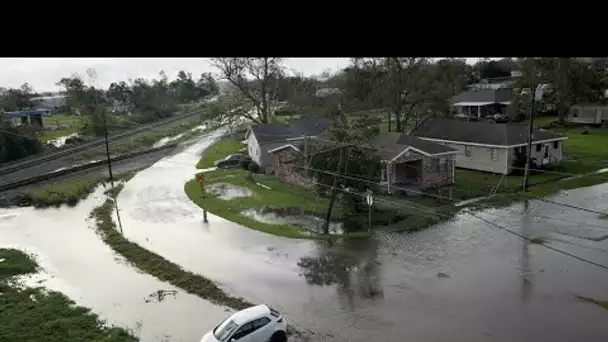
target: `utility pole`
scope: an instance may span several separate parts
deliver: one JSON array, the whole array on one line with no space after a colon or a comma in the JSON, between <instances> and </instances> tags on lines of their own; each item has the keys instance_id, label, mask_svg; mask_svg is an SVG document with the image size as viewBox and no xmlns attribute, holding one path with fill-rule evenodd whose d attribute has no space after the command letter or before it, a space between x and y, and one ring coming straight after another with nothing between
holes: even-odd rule
<instances>
[{"instance_id":1,"label":"utility pole","mask_svg":"<svg viewBox=\"0 0 608 342\"><path fill-rule=\"evenodd\" d=\"M310 175L309 164L309 153L308 138L305 134L304 139L304 152L305 170L306 176L308 176Z\"/></svg>"},{"instance_id":2,"label":"utility pole","mask_svg":"<svg viewBox=\"0 0 608 342\"><path fill-rule=\"evenodd\" d=\"M529 178L532 143L534 128L535 101L536 91L536 66L534 63L533 68L532 82L531 93L531 102L530 113L529 126L526 158L525 169L523 187L524 192L528 190L528 184Z\"/></svg>"},{"instance_id":3,"label":"utility pole","mask_svg":"<svg viewBox=\"0 0 608 342\"><path fill-rule=\"evenodd\" d=\"M111 159L110 155L108 137L107 122L106 117L107 115L105 111L104 112L103 118L104 122L104 129L105 143L107 159L109 176L112 189L114 187L113 176L111 164Z\"/></svg>"}]
</instances>

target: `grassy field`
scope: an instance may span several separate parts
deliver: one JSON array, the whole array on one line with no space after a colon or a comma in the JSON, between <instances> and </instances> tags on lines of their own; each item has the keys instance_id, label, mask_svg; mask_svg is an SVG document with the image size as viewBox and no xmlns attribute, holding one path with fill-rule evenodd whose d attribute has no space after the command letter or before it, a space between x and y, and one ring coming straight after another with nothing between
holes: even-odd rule
<instances>
[{"instance_id":1,"label":"grassy field","mask_svg":"<svg viewBox=\"0 0 608 342\"><path fill-rule=\"evenodd\" d=\"M82 126L82 120L79 115L61 114L56 114L54 115L49 115L43 116L43 122L44 126L48 128L53 126L60 125L70 125L71 127L59 130L48 130L44 131L40 137L40 140L44 142L64 136L72 134L78 132Z\"/></svg>"},{"instance_id":2,"label":"grassy field","mask_svg":"<svg viewBox=\"0 0 608 342\"><path fill-rule=\"evenodd\" d=\"M229 295L220 288L212 281L204 277L185 270L177 264L173 263L159 255L155 254L140 246L127 240L124 236L117 231L116 226L112 219L111 215L114 209L114 202L108 199L103 205L97 208L92 212L91 216L97 220L97 228L104 242L116 252L128 260L134 267L159 279L169 283L190 293L217 304L227 306L237 310L240 310L253 305L242 298Z\"/></svg>"},{"instance_id":3,"label":"grassy field","mask_svg":"<svg viewBox=\"0 0 608 342\"><path fill-rule=\"evenodd\" d=\"M93 176L85 178L69 180L64 182L46 185L27 191L26 194L33 206L37 208L56 207L66 204L69 206L74 206L80 201L89 196L99 184L110 181L107 176ZM114 175L115 181L128 180L132 178L136 173L136 171L132 171Z\"/></svg>"},{"instance_id":4,"label":"grassy field","mask_svg":"<svg viewBox=\"0 0 608 342\"><path fill-rule=\"evenodd\" d=\"M273 177L255 173L253 180L246 178L246 171L239 169L221 170L205 173L205 186L217 183L227 183L237 186L247 188L253 192L255 196L239 197L228 200L223 200L212 194L203 194L200 186L194 179L185 184L185 192L191 200L201 207L216 215L246 226L250 228L275 235L293 238L309 238L309 234L303 234L303 229L290 225L267 224L239 214L248 209L258 209L268 206L282 208L295 207L307 212L323 215L328 203L326 198L315 195L313 191L309 191L299 187L281 182ZM257 182L270 188L270 191L256 184ZM340 215L335 213L334 217ZM337 212L340 209L336 207Z\"/></svg>"},{"instance_id":5,"label":"grassy field","mask_svg":"<svg viewBox=\"0 0 608 342\"><path fill-rule=\"evenodd\" d=\"M37 269L37 265L31 257L18 250L10 249L0 249L0 304L0 341L34 341L57 342L69 341L128 342L139 340L124 329L115 327L106 327L99 317L86 308L78 306L72 301L61 293L52 291L46 292L39 288L28 288L22 289L11 284L10 277L20 275L35 273Z\"/></svg>"},{"instance_id":6,"label":"grassy field","mask_svg":"<svg viewBox=\"0 0 608 342\"><path fill-rule=\"evenodd\" d=\"M239 141L232 139L223 139L218 141L207 149L202 157L197 164L195 168L203 169L213 167L216 160L220 160L233 153L237 153L243 146Z\"/></svg>"},{"instance_id":7,"label":"grassy field","mask_svg":"<svg viewBox=\"0 0 608 342\"><path fill-rule=\"evenodd\" d=\"M180 139L173 142L181 142L201 134L204 131L191 131L193 128L202 124L199 118L192 119L183 121L134 135L130 138L110 143L110 149L112 156L115 156L150 148L157 142L163 138L175 136L179 134L186 133ZM74 155L74 160L88 160L95 159L101 156L105 156L105 150L100 149L87 153L82 153Z\"/></svg>"}]
</instances>

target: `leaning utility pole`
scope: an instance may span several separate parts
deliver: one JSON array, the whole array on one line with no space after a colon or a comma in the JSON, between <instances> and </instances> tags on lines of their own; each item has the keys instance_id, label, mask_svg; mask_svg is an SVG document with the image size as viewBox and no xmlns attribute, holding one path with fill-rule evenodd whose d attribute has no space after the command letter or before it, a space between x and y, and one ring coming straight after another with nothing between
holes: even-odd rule
<instances>
[{"instance_id":1,"label":"leaning utility pole","mask_svg":"<svg viewBox=\"0 0 608 342\"><path fill-rule=\"evenodd\" d=\"M104 112L103 116L104 130L105 144L106 150L108 169L111 187L113 188L114 186L112 169L111 164L111 159L110 155L108 138L107 121L106 117L107 115L105 111Z\"/></svg>"},{"instance_id":2,"label":"leaning utility pole","mask_svg":"<svg viewBox=\"0 0 608 342\"><path fill-rule=\"evenodd\" d=\"M533 124L534 124L535 105L536 87L536 65L533 65L532 85L531 90L531 102L530 113L529 126L527 146L525 169L523 187L524 193L528 188L528 184L530 169L532 143L534 128Z\"/></svg>"}]
</instances>

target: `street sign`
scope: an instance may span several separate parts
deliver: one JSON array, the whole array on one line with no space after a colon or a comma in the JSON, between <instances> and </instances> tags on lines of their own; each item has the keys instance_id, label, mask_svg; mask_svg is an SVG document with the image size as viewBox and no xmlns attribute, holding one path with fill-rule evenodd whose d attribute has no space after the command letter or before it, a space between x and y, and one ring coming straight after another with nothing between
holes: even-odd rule
<instances>
[{"instance_id":1,"label":"street sign","mask_svg":"<svg viewBox=\"0 0 608 342\"><path fill-rule=\"evenodd\" d=\"M374 201L373 198L372 192L368 190L367 192L366 199L368 206L372 206Z\"/></svg>"},{"instance_id":2,"label":"street sign","mask_svg":"<svg viewBox=\"0 0 608 342\"><path fill-rule=\"evenodd\" d=\"M205 180L204 176L203 174L199 174L196 176L196 180L199 184L203 184Z\"/></svg>"}]
</instances>

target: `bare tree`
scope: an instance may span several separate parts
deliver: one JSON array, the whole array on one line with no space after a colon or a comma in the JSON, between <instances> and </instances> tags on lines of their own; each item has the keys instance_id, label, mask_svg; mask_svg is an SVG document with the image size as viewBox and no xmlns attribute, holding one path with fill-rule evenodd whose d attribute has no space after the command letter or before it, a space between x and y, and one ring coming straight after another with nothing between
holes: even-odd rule
<instances>
[{"instance_id":1,"label":"bare tree","mask_svg":"<svg viewBox=\"0 0 608 342\"><path fill-rule=\"evenodd\" d=\"M240 91L253 106L256 111L255 116L250 112L240 112L241 115L257 123L266 123L270 122L273 114L277 107L278 89L278 83L283 74L284 69L281 58L272 57L252 58L234 58L213 58L213 64L219 71L219 78L227 80Z\"/></svg>"}]
</instances>

